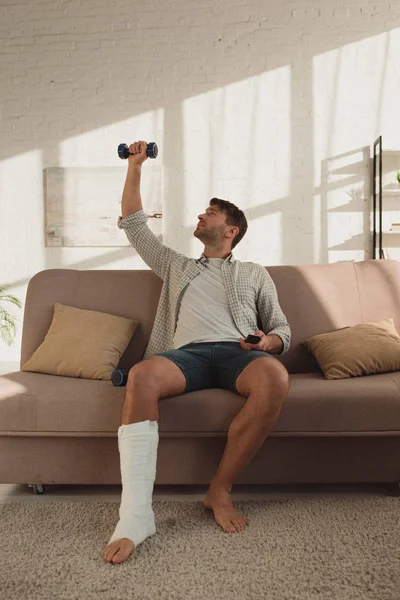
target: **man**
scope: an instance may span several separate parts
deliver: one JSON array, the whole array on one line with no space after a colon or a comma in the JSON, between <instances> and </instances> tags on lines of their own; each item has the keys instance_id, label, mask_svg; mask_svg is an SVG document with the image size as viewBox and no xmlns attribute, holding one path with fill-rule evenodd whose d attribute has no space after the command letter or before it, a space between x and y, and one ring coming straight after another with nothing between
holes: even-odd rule
<instances>
[{"instance_id":1,"label":"man","mask_svg":"<svg viewBox=\"0 0 400 600\"><path fill-rule=\"evenodd\" d=\"M254 456L277 421L289 388L288 370L272 354L283 354L289 349L291 334L286 318L280 307L274 282L264 267L255 263L235 261L232 250L247 231L247 221L242 211L228 201L212 198L205 213L201 214L194 235L205 244L201 259L192 259L162 244L146 224L147 216L143 210L140 193L141 166L147 158L145 141L138 141L129 146L128 170L122 197L122 213L117 225L125 231L129 241L149 267L164 281L153 328L143 360L132 367L129 373L118 436L121 466L122 496L117 526L102 555L107 562L122 563L131 555L137 545L156 532L152 500L156 469L158 441L158 400L196 390L217 387L228 389L245 397L246 403L230 425L224 454L203 503L206 508L213 511L216 522L226 532L243 531L248 520L234 509L230 494L234 480ZM256 343L246 343L244 336L255 334L262 338Z\"/></svg>"}]
</instances>

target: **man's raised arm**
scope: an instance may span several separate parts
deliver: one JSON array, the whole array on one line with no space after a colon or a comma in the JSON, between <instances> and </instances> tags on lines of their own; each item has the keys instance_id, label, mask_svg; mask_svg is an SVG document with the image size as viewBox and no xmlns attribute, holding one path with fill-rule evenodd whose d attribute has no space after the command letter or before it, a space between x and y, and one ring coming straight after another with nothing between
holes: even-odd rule
<instances>
[{"instance_id":1,"label":"man's raised arm","mask_svg":"<svg viewBox=\"0 0 400 600\"><path fill-rule=\"evenodd\" d=\"M128 169L122 197L121 210L122 208L122 217L124 218L138 211L143 209L140 192L141 172L141 168L144 161L148 158L146 153L147 147L147 143L143 141L132 143L129 147L131 153L128 158Z\"/></svg>"},{"instance_id":2,"label":"man's raised arm","mask_svg":"<svg viewBox=\"0 0 400 600\"><path fill-rule=\"evenodd\" d=\"M179 253L163 244L147 225L148 216L144 212L142 205L140 189L142 163L148 158L146 152L148 143L141 141L130 145L129 149L132 154L128 158L128 170L122 197L121 209L122 215L118 220L118 227L124 230L129 241L143 260L163 281L167 271L173 261L179 260L183 263L188 258L184 255Z\"/></svg>"}]
</instances>

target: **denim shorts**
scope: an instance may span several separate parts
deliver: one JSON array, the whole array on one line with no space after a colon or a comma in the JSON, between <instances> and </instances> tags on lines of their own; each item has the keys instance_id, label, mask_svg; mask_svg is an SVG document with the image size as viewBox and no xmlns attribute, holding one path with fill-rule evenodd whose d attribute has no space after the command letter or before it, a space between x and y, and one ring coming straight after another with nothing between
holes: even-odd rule
<instances>
[{"instance_id":1,"label":"denim shorts","mask_svg":"<svg viewBox=\"0 0 400 600\"><path fill-rule=\"evenodd\" d=\"M181 347L156 354L155 356L163 356L173 361L182 371L186 379L186 385L184 393L211 388L223 388L239 394L236 388L236 379L244 368L255 359L262 357L273 357L273 355L263 351L242 349L240 342L205 342L201 343L191 343Z\"/></svg>"}]
</instances>

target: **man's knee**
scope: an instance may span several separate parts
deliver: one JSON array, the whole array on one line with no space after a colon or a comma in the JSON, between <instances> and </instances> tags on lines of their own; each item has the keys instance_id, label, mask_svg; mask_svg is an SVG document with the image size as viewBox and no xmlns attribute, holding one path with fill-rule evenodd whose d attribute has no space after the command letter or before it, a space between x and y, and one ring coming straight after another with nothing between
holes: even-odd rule
<instances>
[{"instance_id":1,"label":"man's knee","mask_svg":"<svg viewBox=\"0 0 400 600\"><path fill-rule=\"evenodd\" d=\"M148 364L146 360L144 360L137 363L129 370L127 382L127 387L135 387L139 386L146 385L150 387L156 388L158 383L156 378L152 376L151 369L151 365Z\"/></svg>"},{"instance_id":2,"label":"man's knee","mask_svg":"<svg viewBox=\"0 0 400 600\"><path fill-rule=\"evenodd\" d=\"M121 425L145 421L148 420L157 422L159 418L158 403L160 396L158 389L153 385L147 369L143 368L139 362L129 370L121 418Z\"/></svg>"},{"instance_id":3,"label":"man's knee","mask_svg":"<svg viewBox=\"0 0 400 600\"><path fill-rule=\"evenodd\" d=\"M157 356L153 356L138 363L131 368L128 375L128 383L130 387L145 386L150 391L158 394L160 398L174 396L184 392L186 385L186 377L180 368L171 360L165 357Z\"/></svg>"}]
</instances>

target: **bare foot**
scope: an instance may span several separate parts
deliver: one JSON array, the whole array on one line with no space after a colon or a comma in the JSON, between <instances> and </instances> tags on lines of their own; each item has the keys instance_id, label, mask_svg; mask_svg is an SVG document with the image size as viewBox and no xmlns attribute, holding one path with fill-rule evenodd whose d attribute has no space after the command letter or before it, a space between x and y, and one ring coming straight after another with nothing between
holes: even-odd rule
<instances>
[{"instance_id":1,"label":"bare foot","mask_svg":"<svg viewBox=\"0 0 400 600\"><path fill-rule=\"evenodd\" d=\"M104 560L107 562L111 562L115 564L124 562L135 550L135 545L130 539L126 538L122 538L105 547L103 553Z\"/></svg>"},{"instance_id":2,"label":"bare foot","mask_svg":"<svg viewBox=\"0 0 400 600\"><path fill-rule=\"evenodd\" d=\"M220 525L225 532L235 532L244 530L248 523L247 518L239 514L234 507L231 498L230 493L224 488L211 485L203 502L204 507L209 510L213 510L214 517L218 525Z\"/></svg>"}]
</instances>

